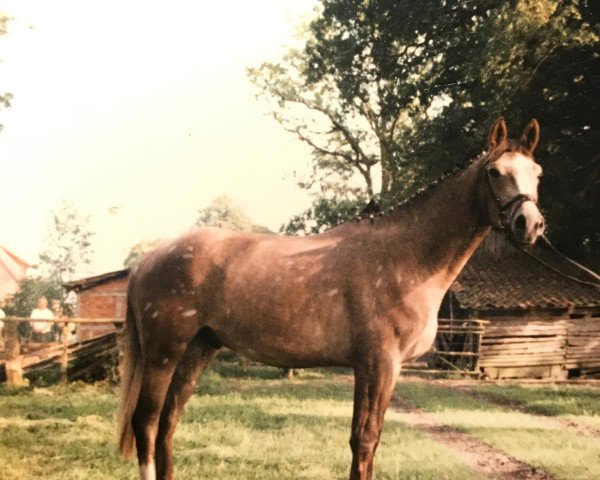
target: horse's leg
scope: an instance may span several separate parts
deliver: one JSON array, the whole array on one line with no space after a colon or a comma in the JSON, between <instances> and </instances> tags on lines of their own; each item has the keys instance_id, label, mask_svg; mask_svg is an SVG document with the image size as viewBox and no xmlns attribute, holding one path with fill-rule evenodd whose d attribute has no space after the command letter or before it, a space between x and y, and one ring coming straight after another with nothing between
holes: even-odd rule
<instances>
[{"instance_id":1,"label":"horse's leg","mask_svg":"<svg viewBox=\"0 0 600 480\"><path fill-rule=\"evenodd\" d=\"M176 426L184 406L194 391L197 380L213 358L217 350L201 340L194 340L188 347L179 362L174 372L164 405L161 413L155 451L157 476L158 480L171 480L173 476L172 441Z\"/></svg>"},{"instance_id":2,"label":"horse's leg","mask_svg":"<svg viewBox=\"0 0 600 480\"><path fill-rule=\"evenodd\" d=\"M355 368L354 408L350 443L353 456L350 474L350 480L370 480L372 476L374 455L379 442L385 413L398 375L400 366L394 355L371 358L367 355L362 365Z\"/></svg>"},{"instance_id":3,"label":"horse's leg","mask_svg":"<svg viewBox=\"0 0 600 480\"><path fill-rule=\"evenodd\" d=\"M155 443L160 415L175 367L181 355L177 355L163 356L154 355L153 358L148 358L144 365L144 369L138 402L132 417L132 425L135 437L141 480L156 480L154 457Z\"/></svg>"}]
</instances>

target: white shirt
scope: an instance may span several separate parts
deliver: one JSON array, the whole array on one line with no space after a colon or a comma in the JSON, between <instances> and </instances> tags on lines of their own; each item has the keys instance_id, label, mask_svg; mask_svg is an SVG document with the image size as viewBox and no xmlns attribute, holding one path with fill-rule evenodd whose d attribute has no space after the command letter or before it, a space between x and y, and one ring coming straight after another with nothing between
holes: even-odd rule
<instances>
[{"instance_id":1,"label":"white shirt","mask_svg":"<svg viewBox=\"0 0 600 480\"><path fill-rule=\"evenodd\" d=\"M4 325L4 323L1 319L6 317L4 316L6 316L4 311L1 308L0 311L0 330L2 330Z\"/></svg>"},{"instance_id":2,"label":"white shirt","mask_svg":"<svg viewBox=\"0 0 600 480\"><path fill-rule=\"evenodd\" d=\"M54 316L51 310L47 308L43 309L36 308L30 313L30 318L37 319L54 319ZM33 331L37 333L46 333L50 332L52 326L52 322L31 322L31 326Z\"/></svg>"}]
</instances>

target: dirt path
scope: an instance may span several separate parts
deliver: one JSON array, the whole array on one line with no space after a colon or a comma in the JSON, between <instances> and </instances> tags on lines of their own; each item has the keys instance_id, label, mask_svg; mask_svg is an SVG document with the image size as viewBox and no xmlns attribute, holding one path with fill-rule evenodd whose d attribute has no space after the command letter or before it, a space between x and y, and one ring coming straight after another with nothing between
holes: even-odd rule
<instances>
[{"instance_id":1,"label":"dirt path","mask_svg":"<svg viewBox=\"0 0 600 480\"><path fill-rule=\"evenodd\" d=\"M550 480L554 478L550 475L528 464L520 461L468 434L443 424L430 415L417 408L405 399L394 393L390 406L400 411L402 420L415 429L425 433L454 452L484 478L503 480Z\"/></svg>"}]
</instances>

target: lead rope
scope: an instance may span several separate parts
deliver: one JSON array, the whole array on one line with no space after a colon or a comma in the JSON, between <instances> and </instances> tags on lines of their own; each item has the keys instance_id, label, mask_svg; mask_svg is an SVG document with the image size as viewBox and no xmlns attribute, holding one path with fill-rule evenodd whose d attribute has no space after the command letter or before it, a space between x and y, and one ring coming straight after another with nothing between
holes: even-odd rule
<instances>
[{"instance_id":1,"label":"lead rope","mask_svg":"<svg viewBox=\"0 0 600 480\"><path fill-rule=\"evenodd\" d=\"M548 239L545 235L542 235L537 241L542 241L556 254L562 258L588 274L598 282L596 283L586 281L563 272L547 263L529 251L521 247L521 250L529 256L544 266L564 277L576 282L599 289L600 289L600 276L591 270L566 256L557 249Z\"/></svg>"}]
</instances>

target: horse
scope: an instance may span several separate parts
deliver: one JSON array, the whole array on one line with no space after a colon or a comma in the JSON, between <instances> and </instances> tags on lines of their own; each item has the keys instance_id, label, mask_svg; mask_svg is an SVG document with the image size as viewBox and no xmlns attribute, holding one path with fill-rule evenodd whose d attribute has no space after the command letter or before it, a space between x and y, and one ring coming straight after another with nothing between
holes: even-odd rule
<instances>
[{"instance_id":1,"label":"horse","mask_svg":"<svg viewBox=\"0 0 600 480\"><path fill-rule=\"evenodd\" d=\"M124 338L120 402L118 414L120 453L127 458L137 453L141 480L173 479L172 441L182 409L195 389L197 380L223 345L252 360L282 368L342 366L354 369L354 401L350 440L352 456L349 480L370 480L386 410L403 363L419 356L430 348L436 335L438 310L445 292L491 228L505 232L515 244L533 244L544 231L544 219L538 207L538 179L542 170L533 155L539 139L539 123L533 118L518 140L508 138L505 120L500 117L491 129L486 150L464 167L444 177L405 202L386 211L360 216L318 235L299 237L265 235L205 228L192 231L150 253L130 273Z\"/></svg>"}]
</instances>

